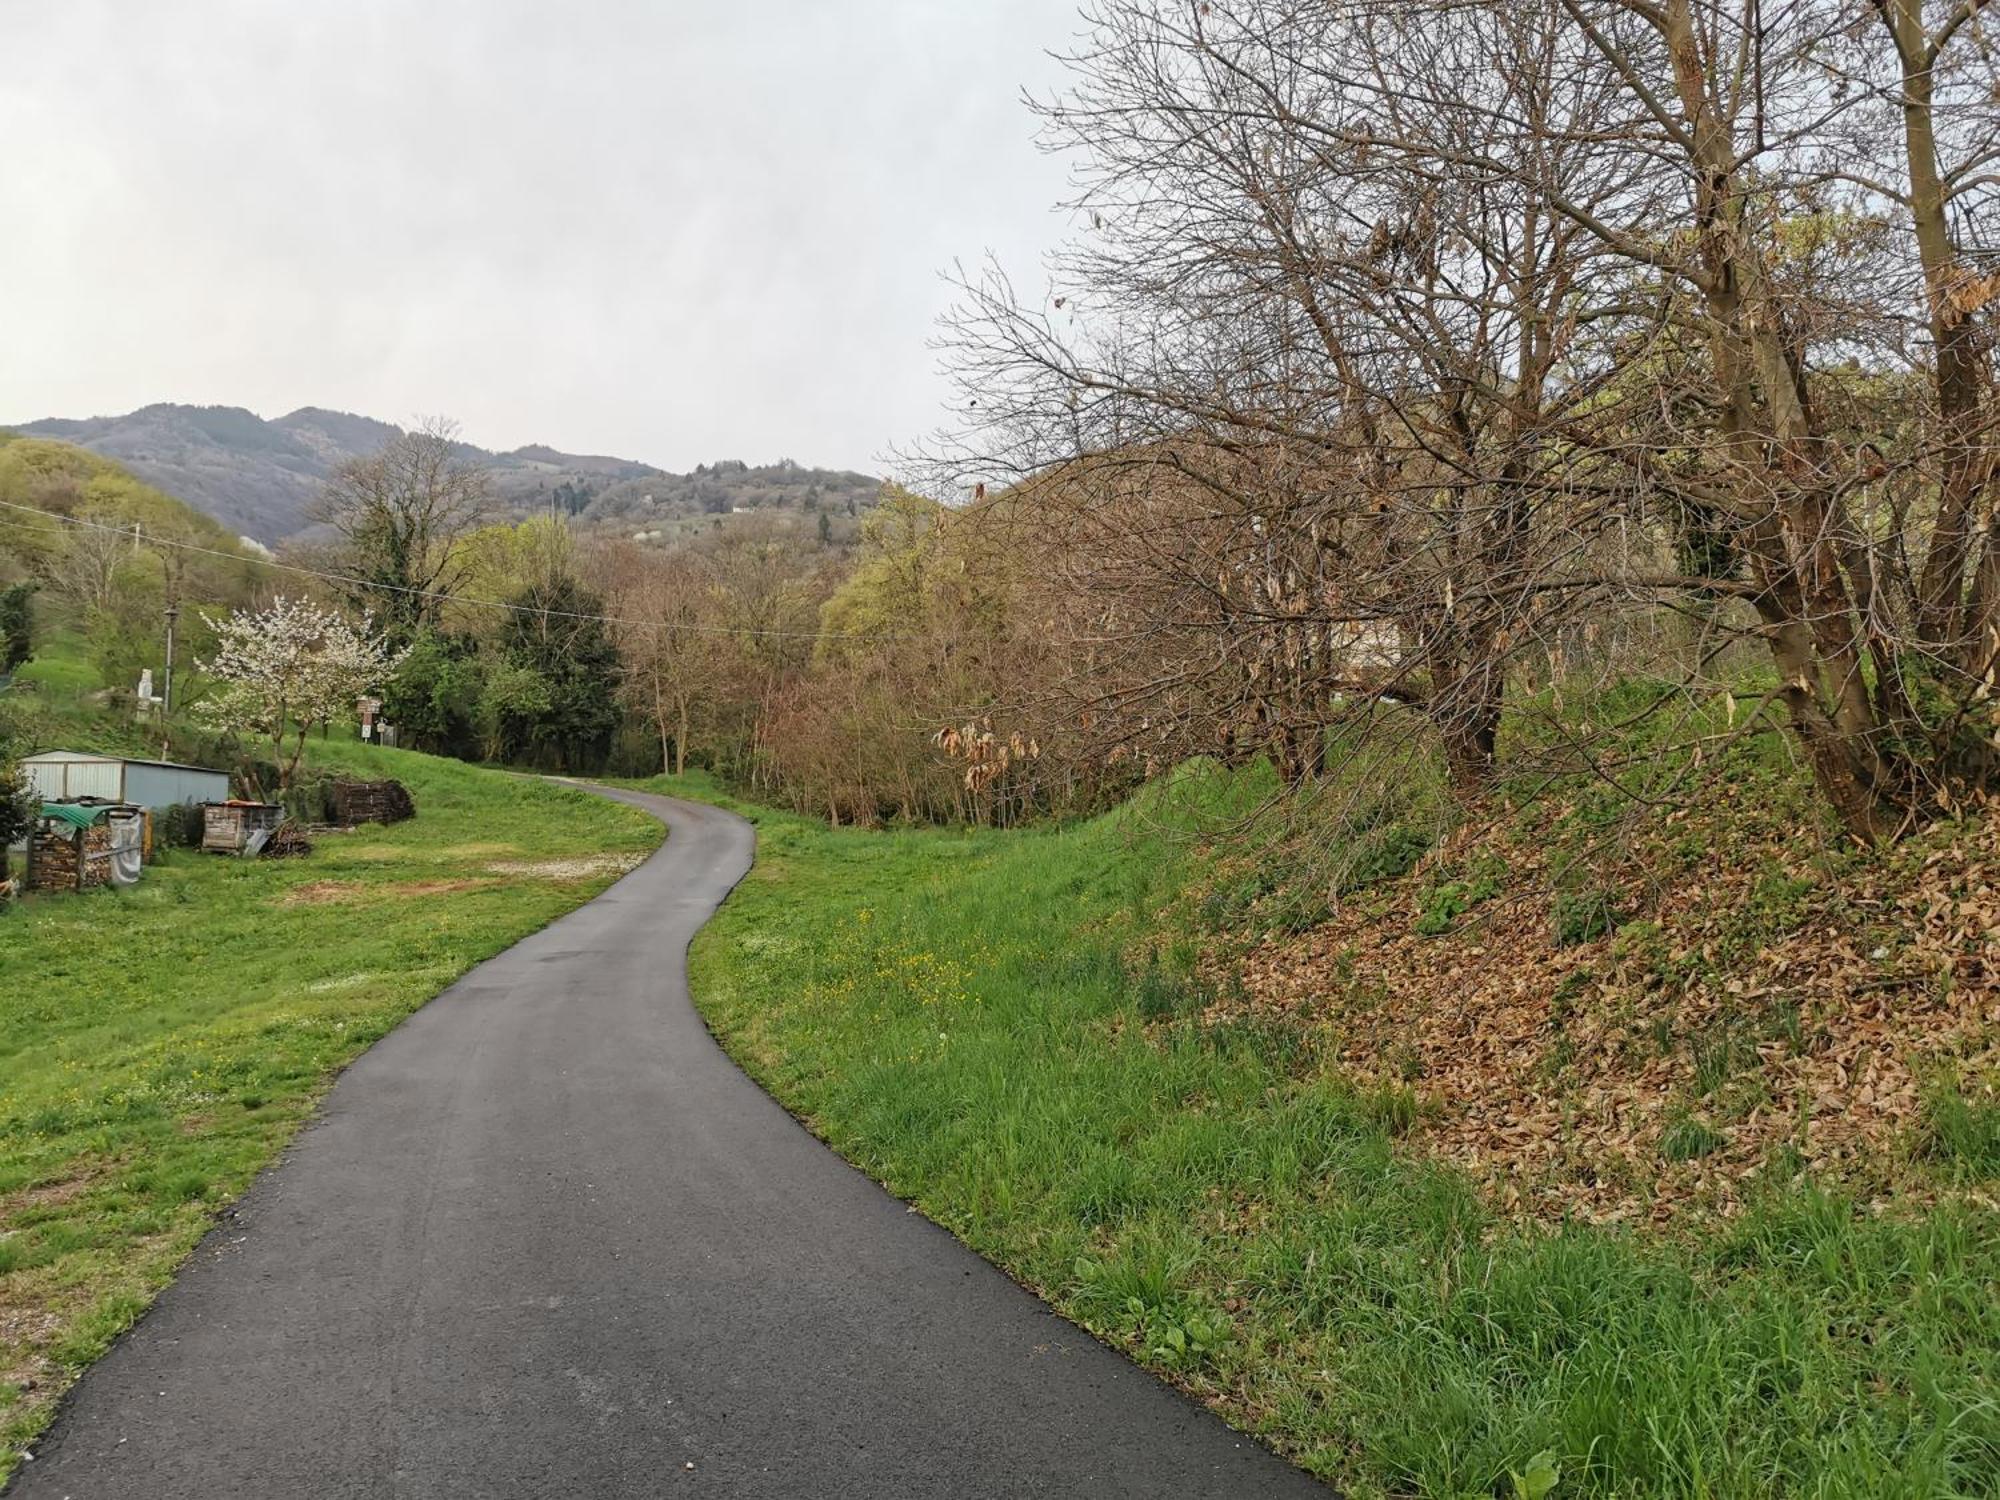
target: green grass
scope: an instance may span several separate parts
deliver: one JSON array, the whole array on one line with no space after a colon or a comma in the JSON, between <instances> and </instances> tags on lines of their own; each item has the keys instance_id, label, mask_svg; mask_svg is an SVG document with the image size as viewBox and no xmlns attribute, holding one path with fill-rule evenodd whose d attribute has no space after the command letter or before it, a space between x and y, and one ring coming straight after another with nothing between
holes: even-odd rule
<instances>
[{"instance_id":1,"label":"green grass","mask_svg":"<svg viewBox=\"0 0 2000 1500\"><path fill-rule=\"evenodd\" d=\"M104 687L101 673L90 657L87 644L80 633L66 630L38 640L33 657L16 670L13 680L20 686L29 687L53 700L73 700Z\"/></svg>"},{"instance_id":2,"label":"green grass","mask_svg":"<svg viewBox=\"0 0 2000 1500\"><path fill-rule=\"evenodd\" d=\"M1924 1117L1919 1139L1924 1155L1969 1178L1990 1180L2000 1178L2000 1105L1988 1098L1968 1099L1951 1080L1940 1080L1930 1091L1924 1103Z\"/></svg>"},{"instance_id":3,"label":"green grass","mask_svg":"<svg viewBox=\"0 0 2000 1500\"><path fill-rule=\"evenodd\" d=\"M419 805L415 821L323 838L307 859L252 862L174 851L131 891L38 897L0 916L0 1329L0 1479L43 1423L62 1387L140 1313L216 1215L293 1134L336 1071L465 970L587 899L659 842L660 825L642 813L585 793L414 754L314 742L317 763L405 780Z\"/></svg>"},{"instance_id":4,"label":"green grass","mask_svg":"<svg viewBox=\"0 0 2000 1500\"><path fill-rule=\"evenodd\" d=\"M1903 1217L1872 1217L1814 1189L1772 1185L1734 1223L1671 1240L1574 1225L1534 1231L1497 1218L1462 1179L1394 1143L1416 1124L1412 1095L1358 1092L1316 1066L1296 1028L1207 1027L1170 953L1134 965L1125 956L1180 889L1185 855L1131 812L1069 829L992 833L837 831L762 812L757 868L695 944L695 998L730 1050L833 1146L1076 1319L1356 1495L1503 1496L1546 1454L1559 1472L1554 1496L1993 1495L2000 1482L2000 1214L1962 1202Z\"/></svg>"}]
</instances>

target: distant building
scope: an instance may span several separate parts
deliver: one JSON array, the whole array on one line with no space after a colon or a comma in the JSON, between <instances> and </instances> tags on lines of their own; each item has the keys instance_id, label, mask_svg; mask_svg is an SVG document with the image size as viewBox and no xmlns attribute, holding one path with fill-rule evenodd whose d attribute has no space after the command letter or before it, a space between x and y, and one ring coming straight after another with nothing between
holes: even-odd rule
<instances>
[{"instance_id":1,"label":"distant building","mask_svg":"<svg viewBox=\"0 0 2000 1500\"><path fill-rule=\"evenodd\" d=\"M59 750L24 757L21 763L32 788L45 802L90 797L157 810L190 802L226 801L229 796L229 775L227 771L160 761L122 758L91 753Z\"/></svg>"}]
</instances>

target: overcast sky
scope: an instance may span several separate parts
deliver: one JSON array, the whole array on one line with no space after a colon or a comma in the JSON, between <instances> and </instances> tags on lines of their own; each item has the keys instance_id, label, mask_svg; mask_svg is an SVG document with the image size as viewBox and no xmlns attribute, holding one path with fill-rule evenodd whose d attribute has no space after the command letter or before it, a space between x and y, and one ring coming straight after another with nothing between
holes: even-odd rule
<instances>
[{"instance_id":1,"label":"overcast sky","mask_svg":"<svg viewBox=\"0 0 2000 1500\"><path fill-rule=\"evenodd\" d=\"M936 426L944 393L925 341L949 295L938 272L991 250L1025 283L1063 230L1064 165L1037 152L1020 88L1045 93L1061 74L1045 55L1075 33L1075 0L59 0L0 0L0 421L110 413L161 400L244 405L269 418L309 403L405 422L433 412L458 418L469 440L500 449L535 442L683 468L725 456L873 469L887 450Z\"/></svg>"}]
</instances>

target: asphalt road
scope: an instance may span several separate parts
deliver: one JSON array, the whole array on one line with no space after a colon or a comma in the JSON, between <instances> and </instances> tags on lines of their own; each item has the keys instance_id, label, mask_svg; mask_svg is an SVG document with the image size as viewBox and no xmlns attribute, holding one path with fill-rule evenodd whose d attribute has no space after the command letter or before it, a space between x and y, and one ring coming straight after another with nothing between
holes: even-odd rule
<instances>
[{"instance_id":1,"label":"asphalt road","mask_svg":"<svg viewBox=\"0 0 2000 1500\"><path fill-rule=\"evenodd\" d=\"M684 964L687 942L750 865L750 826L712 807L618 793L669 820L665 849L596 900L472 972L355 1062L281 1162L261 1177L139 1325L86 1375L8 1494L11 1500L63 1497L615 1497L1319 1497L1328 1492L1088 1337L822 1147L725 1057L690 1006Z\"/></svg>"}]
</instances>

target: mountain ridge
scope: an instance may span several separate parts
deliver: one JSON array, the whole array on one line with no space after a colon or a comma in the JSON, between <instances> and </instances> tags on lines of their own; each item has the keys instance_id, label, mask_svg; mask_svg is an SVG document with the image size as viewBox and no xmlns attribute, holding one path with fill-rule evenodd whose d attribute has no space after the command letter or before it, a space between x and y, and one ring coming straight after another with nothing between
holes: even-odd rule
<instances>
[{"instance_id":1,"label":"mountain ridge","mask_svg":"<svg viewBox=\"0 0 2000 1500\"><path fill-rule=\"evenodd\" d=\"M377 418L307 404L270 420L242 406L157 402L121 414L78 418L49 417L0 427L27 436L59 439L119 462L142 480L262 544L275 545L310 528L309 507L328 476L340 463L376 452L405 429ZM640 461L607 455L572 454L538 442L499 452L462 442L461 452L489 468L500 507L517 515L552 506L582 519L622 524L666 510L724 512L749 506L790 506L794 489L799 510L862 496L871 501L879 479L849 471L806 469L787 460L756 468L730 459L682 476ZM717 483L724 474L742 477L734 486Z\"/></svg>"}]
</instances>

